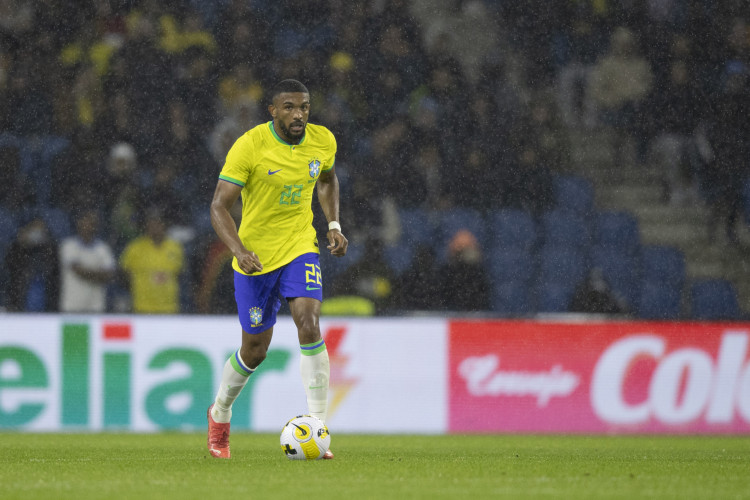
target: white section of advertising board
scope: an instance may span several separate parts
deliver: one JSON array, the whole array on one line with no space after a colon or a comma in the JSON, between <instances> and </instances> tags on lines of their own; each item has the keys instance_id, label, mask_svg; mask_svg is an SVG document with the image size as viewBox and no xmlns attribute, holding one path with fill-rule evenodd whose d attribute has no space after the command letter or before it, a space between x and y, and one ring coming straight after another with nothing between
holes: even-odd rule
<instances>
[{"instance_id":1,"label":"white section of advertising board","mask_svg":"<svg viewBox=\"0 0 750 500\"><path fill-rule=\"evenodd\" d=\"M205 413L214 396L221 371L228 356L239 347L241 333L234 317L180 316L120 316L17 315L1 314L0 319L0 428L33 431L85 430L119 430L148 432L166 429L196 430L205 428ZM445 319L340 319L320 322L331 362L329 427L337 432L441 433L447 430L447 328ZM234 407L232 425L235 430L278 432L289 417L306 412L306 403L299 371L299 347L292 319L282 316L277 323L267 359L253 375Z\"/></svg>"}]
</instances>

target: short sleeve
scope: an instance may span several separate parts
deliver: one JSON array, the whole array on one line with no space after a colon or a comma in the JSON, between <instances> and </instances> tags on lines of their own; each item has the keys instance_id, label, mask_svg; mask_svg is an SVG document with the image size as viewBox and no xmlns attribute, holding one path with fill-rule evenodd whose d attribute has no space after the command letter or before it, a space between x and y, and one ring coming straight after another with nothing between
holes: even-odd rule
<instances>
[{"instance_id":1,"label":"short sleeve","mask_svg":"<svg viewBox=\"0 0 750 500\"><path fill-rule=\"evenodd\" d=\"M324 166L323 171L329 170L334 167L335 162L335 158L337 150L337 145L335 137L331 131L327 129L329 140L328 147L326 151L327 155L323 162Z\"/></svg>"},{"instance_id":2,"label":"short sleeve","mask_svg":"<svg viewBox=\"0 0 750 500\"><path fill-rule=\"evenodd\" d=\"M250 175L254 159L253 142L250 138L249 134L245 134L236 141L228 153L226 159L225 163L219 176L219 179L244 187Z\"/></svg>"},{"instance_id":3,"label":"short sleeve","mask_svg":"<svg viewBox=\"0 0 750 500\"><path fill-rule=\"evenodd\" d=\"M100 256L102 260L102 270L114 270L116 265L115 259L111 249L106 243L100 241L99 246L99 250Z\"/></svg>"}]
</instances>

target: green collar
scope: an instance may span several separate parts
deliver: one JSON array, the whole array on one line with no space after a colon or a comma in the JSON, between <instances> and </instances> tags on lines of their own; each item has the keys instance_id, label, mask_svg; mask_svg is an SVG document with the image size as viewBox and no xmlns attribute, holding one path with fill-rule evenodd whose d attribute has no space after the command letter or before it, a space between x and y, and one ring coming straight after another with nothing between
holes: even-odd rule
<instances>
[{"instance_id":1,"label":"green collar","mask_svg":"<svg viewBox=\"0 0 750 500\"><path fill-rule=\"evenodd\" d=\"M298 144L292 144L287 142L279 136L274 127L274 123L273 120L268 122L268 125L275 139L281 143L288 146L294 146L301 145L304 141L306 137L306 131L303 135Z\"/></svg>"}]
</instances>

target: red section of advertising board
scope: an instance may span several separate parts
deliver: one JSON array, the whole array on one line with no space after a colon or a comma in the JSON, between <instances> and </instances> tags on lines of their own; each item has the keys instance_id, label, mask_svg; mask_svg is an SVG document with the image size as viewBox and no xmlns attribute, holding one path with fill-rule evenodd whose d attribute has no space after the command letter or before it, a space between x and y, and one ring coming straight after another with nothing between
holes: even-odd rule
<instances>
[{"instance_id":1,"label":"red section of advertising board","mask_svg":"<svg viewBox=\"0 0 750 500\"><path fill-rule=\"evenodd\" d=\"M131 324L127 323L108 323L103 325L103 338L106 340L130 340L132 335Z\"/></svg>"},{"instance_id":2,"label":"red section of advertising board","mask_svg":"<svg viewBox=\"0 0 750 500\"><path fill-rule=\"evenodd\" d=\"M750 364L748 360L750 324L644 323L554 323L511 321L455 321L450 324L449 379L449 428L451 432L627 433L750 433Z\"/></svg>"}]
</instances>

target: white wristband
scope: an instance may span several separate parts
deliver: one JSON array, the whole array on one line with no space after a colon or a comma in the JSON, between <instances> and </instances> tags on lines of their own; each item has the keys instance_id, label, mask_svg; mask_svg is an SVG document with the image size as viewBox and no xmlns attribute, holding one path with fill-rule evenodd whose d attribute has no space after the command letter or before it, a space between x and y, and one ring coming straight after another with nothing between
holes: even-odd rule
<instances>
[{"instance_id":1,"label":"white wristband","mask_svg":"<svg viewBox=\"0 0 750 500\"><path fill-rule=\"evenodd\" d=\"M329 221L328 227L329 231L335 229L339 230L341 233L341 226L339 222L337 221L331 221L330 223Z\"/></svg>"}]
</instances>

